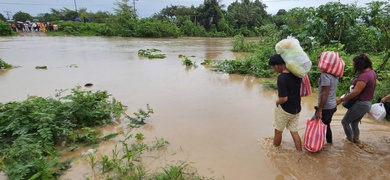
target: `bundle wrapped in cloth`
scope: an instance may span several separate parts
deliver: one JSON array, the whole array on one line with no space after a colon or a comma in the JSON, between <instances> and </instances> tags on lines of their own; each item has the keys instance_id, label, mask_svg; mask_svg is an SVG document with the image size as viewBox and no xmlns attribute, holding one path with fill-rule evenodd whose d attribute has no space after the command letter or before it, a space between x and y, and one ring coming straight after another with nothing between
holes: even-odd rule
<instances>
[{"instance_id":1,"label":"bundle wrapped in cloth","mask_svg":"<svg viewBox=\"0 0 390 180\"><path fill-rule=\"evenodd\" d=\"M310 70L312 66L312 63L307 55L303 50L300 45L298 40L294 38L290 37L282 40L276 44L275 49L277 53L281 55L286 64L286 68L297 77L302 78L301 91L301 96L308 96L312 94L311 86L310 83L309 78L307 74Z\"/></svg>"},{"instance_id":2,"label":"bundle wrapped in cloth","mask_svg":"<svg viewBox=\"0 0 390 180\"><path fill-rule=\"evenodd\" d=\"M300 45L298 40L294 38L290 37L282 40L276 44L275 49L278 54L280 54L283 59L286 63L286 68L296 76L302 78L310 71L312 64L312 63L307 55L303 50Z\"/></svg>"},{"instance_id":3,"label":"bundle wrapped in cloth","mask_svg":"<svg viewBox=\"0 0 390 180\"><path fill-rule=\"evenodd\" d=\"M336 52L331 51L327 51L322 53L320 58L319 60L318 67L321 71L322 72L328 73L338 77L342 77L343 75L345 64L345 62L340 58L338 53Z\"/></svg>"}]
</instances>

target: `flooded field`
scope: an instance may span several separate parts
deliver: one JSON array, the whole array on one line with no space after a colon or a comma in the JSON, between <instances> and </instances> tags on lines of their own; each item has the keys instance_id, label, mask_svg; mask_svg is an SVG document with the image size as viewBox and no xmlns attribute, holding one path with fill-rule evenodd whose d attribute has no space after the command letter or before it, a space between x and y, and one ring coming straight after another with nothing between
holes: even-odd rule
<instances>
[{"instance_id":1,"label":"flooded field","mask_svg":"<svg viewBox=\"0 0 390 180\"><path fill-rule=\"evenodd\" d=\"M291 138L288 132L284 132L282 146L276 149L272 146L274 106L277 93L267 89L258 83L263 79L240 75L232 75L216 72L200 64L206 59L219 60L242 58L242 54L231 52L231 38L191 38L157 39L86 37L16 36L18 37L0 37L0 58L18 68L8 70L0 70L0 102L20 101L31 95L46 97L55 95L57 89L69 89L89 83L94 83L90 90L105 90L128 107L128 115L141 108L145 108L148 103L155 112L146 120L147 124L138 130L146 135L145 141L152 141L158 138L164 138L170 143L166 153L159 158L146 162L151 169L183 161L188 162L198 170L199 174L217 179L235 180L282 179L387 179L390 169L390 127L388 122L377 122L365 116L360 126L363 147L345 141L344 133L340 122L346 110L340 106L333 119L332 125L334 145L327 145L320 153L296 152ZM80 155L90 147L86 147L65 155L69 157L76 157L71 167L60 179L85 179L92 176L91 169L86 158ZM306 120L312 116L317 101L315 92L312 96L303 98L299 126L299 134L303 137ZM138 56L138 50L156 48L167 56L163 59L150 59ZM102 129L103 134L127 130L129 122L125 120L113 124ZM117 143L117 139L101 143L97 149L100 154L110 153ZM197 68L183 66L181 55L186 56L197 64ZM47 66L47 69L35 69L36 66Z\"/></svg>"}]
</instances>

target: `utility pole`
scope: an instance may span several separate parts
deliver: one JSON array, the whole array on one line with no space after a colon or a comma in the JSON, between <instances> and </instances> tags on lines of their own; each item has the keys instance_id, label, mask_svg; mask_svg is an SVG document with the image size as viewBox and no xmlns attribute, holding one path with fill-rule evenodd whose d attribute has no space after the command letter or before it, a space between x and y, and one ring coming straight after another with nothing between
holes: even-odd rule
<instances>
[{"instance_id":1,"label":"utility pole","mask_svg":"<svg viewBox=\"0 0 390 180\"><path fill-rule=\"evenodd\" d=\"M75 7L75 11L77 14L77 7L76 0L74 0Z\"/></svg>"},{"instance_id":2,"label":"utility pole","mask_svg":"<svg viewBox=\"0 0 390 180\"><path fill-rule=\"evenodd\" d=\"M11 12L7 10L8 11L3 11L6 13L8 21L9 19L10 21L10 16Z\"/></svg>"},{"instance_id":3,"label":"utility pole","mask_svg":"<svg viewBox=\"0 0 390 180\"><path fill-rule=\"evenodd\" d=\"M134 14L135 18L137 16L136 11L135 2L139 0L133 0L133 2Z\"/></svg>"}]
</instances>

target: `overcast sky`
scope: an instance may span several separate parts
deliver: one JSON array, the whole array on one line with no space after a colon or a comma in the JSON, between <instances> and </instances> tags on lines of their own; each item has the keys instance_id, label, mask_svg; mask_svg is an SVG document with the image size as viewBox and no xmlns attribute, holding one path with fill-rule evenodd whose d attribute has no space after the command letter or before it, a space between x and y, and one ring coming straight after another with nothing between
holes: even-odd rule
<instances>
[{"instance_id":1,"label":"overcast sky","mask_svg":"<svg viewBox=\"0 0 390 180\"><path fill-rule=\"evenodd\" d=\"M35 16L41 13L51 13L50 9L61 9L65 8L72 9L86 8L88 12L107 11L112 13L115 6L114 3L117 0L0 0L0 13L4 15L7 19L7 15L11 16L18 11L26 12L33 16ZM345 4L349 4L357 2L358 6L362 6L371 1L367 0L263 0L263 3L267 5L266 11L271 14L275 14L280 9L288 10L295 7L317 7L331 1L339 1ZM140 17L148 17L168 6L173 5L180 5L189 6L193 5L196 7L203 4L204 0L130 0L130 5L133 6L134 1L137 13ZM220 0L220 4L226 5L226 7L236 0Z\"/></svg>"}]
</instances>

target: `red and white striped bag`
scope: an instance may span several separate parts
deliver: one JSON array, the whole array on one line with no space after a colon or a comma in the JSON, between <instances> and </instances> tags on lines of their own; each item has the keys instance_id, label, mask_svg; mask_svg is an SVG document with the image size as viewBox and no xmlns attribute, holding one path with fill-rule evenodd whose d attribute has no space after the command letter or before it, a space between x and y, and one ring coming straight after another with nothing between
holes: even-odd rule
<instances>
[{"instance_id":1,"label":"red and white striped bag","mask_svg":"<svg viewBox=\"0 0 390 180\"><path fill-rule=\"evenodd\" d=\"M310 81L307 73L302 79L300 92L300 96L303 97L312 95L312 91Z\"/></svg>"},{"instance_id":2,"label":"red and white striped bag","mask_svg":"<svg viewBox=\"0 0 390 180\"><path fill-rule=\"evenodd\" d=\"M322 53L318 63L318 67L322 73L323 72L328 73L338 77L342 77L343 75L345 64L345 63L339 56L337 52L329 51L327 51Z\"/></svg>"},{"instance_id":3,"label":"red and white striped bag","mask_svg":"<svg viewBox=\"0 0 390 180\"><path fill-rule=\"evenodd\" d=\"M321 150L325 144L326 132L327 125L326 125L319 119L320 120L315 119L313 120L309 119L306 123L306 128L304 137L304 141L305 147L308 151L313 152L317 152Z\"/></svg>"}]
</instances>

